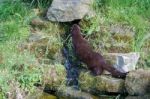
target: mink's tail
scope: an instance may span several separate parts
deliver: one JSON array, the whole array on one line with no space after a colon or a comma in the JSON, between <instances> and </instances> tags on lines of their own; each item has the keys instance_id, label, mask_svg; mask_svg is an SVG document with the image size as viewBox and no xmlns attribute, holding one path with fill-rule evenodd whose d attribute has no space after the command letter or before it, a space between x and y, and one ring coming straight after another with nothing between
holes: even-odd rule
<instances>
[{"instance_id":1,"label":"mink's tail","mask_svg":"<svg viewBox=\"0 0 150 99\"><path fill-rule=\"evenodd\" d=\"M104 69L111 73L112 76L118 78L125 78L127 74L128 73L123 73L118 70L115 68L111 66L107 65L103 66Z\"/></svg>"}]
</instances>

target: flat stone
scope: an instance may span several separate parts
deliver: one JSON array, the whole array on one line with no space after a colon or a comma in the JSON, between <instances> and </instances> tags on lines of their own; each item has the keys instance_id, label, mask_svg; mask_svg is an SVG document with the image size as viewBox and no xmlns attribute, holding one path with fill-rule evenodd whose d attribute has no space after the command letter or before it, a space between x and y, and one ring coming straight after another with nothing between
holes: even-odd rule
<instances>
[{"instance_id":1,"label":"flat stone","mask_svg":"<svg viewBox=\"0 0 150 99\"><path fill-rule=\"evenodd\" d=\"M125 88L124 84L124 80L122 79L114 78L110 76L107 75L93 76L89 73L87 72L81 72L79 80L80 80L80 85L82 90L94 92L94 90L101 92L105 92L112 93L110 92L115 93L123 93Z\"/></svg>"}]
</instances>

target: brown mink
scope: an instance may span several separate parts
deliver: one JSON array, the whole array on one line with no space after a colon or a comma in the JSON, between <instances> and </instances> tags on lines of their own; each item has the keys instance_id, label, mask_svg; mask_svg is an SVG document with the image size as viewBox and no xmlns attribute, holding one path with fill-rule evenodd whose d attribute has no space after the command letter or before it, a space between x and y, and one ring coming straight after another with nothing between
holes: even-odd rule
<instances>
[{"instance_id":1,"label":"brown mink","mask_svg":"<svg viewBox=\"0 0 150 99\"><path fill-rule=\"evenodd\" d=\"M113 77L121 78L125 78L126 77L126 73L123 73L119 71L113 67L107 64L103 57L100 53L94 52L86 40L82 37L80 28L77 24L73 24L73 26L71 28L71 34L72 38L73 46L75 50L75 52L80 60L87 65L88 69L95 75L101 75L104 69L105 70L106 70L111 73Z\"/></svg>"}]
</instances>

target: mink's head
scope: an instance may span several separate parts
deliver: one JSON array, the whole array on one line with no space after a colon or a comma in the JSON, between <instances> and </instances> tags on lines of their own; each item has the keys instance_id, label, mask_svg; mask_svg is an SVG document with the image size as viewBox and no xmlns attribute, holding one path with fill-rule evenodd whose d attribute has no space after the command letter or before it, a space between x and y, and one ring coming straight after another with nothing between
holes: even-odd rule
<instances>
[{"instance_id":1,"label":"mink's head","mask_svg":"<svg viewBox=\"0 0 150 99\"><path fill-rule=\"evenodd\" d=\"M71 33L72 35L79 34L80 33L80 29L79 25L75 24L73 24L71 28Z\"/></svg>"}]
</instances>

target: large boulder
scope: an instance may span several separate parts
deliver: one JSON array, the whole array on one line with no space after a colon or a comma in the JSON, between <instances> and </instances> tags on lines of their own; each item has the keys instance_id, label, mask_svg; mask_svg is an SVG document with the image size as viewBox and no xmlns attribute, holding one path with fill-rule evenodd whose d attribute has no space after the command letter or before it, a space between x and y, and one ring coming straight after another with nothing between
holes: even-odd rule
<instances>
[{"instance_id":1,"label":"large boulder","mask_svg":"<svg viewBox=\"0 0 150 99\"><path fill-rule=\"evenodd\" d=\"M137 70L129 73L126 78L125 83L126 88L127 92L131 95L141 95L150 94L150 70L146 70L140 69L141 70Z\"/></svg>"},{"instance_id":2,"label":"large boulder","mask_svg":"<svg viewBox=\"0 0 150 99\"><path fill-rule=\"evenodd\" d=\"M48 10L47 15L48 19L52 21L65 22L72 21L77 19L81 19L86 16L86 15L91 17L92 16L94 15L93 10L92 12L91 6L94 0L53 0L53 1L49 9Z\"/></svg>"}]
</instances>

